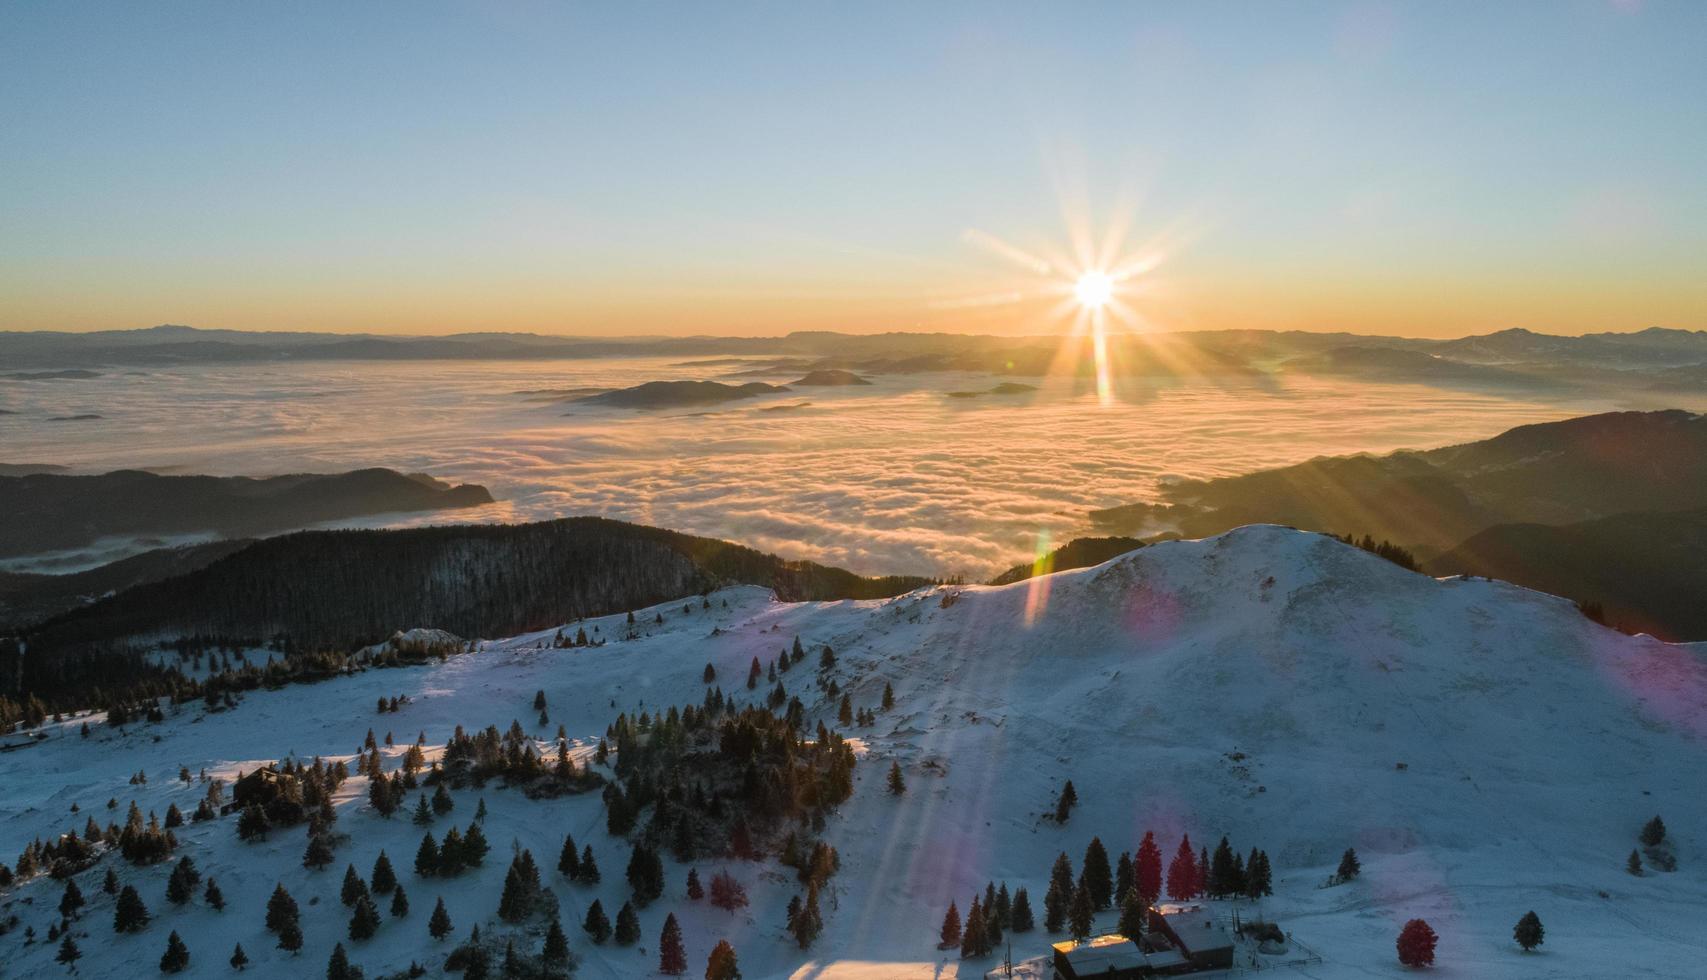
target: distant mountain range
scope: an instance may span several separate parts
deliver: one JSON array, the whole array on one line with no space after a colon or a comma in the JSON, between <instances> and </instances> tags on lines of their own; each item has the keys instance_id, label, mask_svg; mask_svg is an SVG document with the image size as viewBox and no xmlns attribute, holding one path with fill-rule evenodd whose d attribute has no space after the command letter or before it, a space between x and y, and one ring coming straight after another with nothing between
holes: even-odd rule
<instances>
[{"instance_id":1,"label":"distant mountain range","mask_svg":"<svg viewBox=\"0 0 1707 980\"><path fill-rule=\"evenodd\" d=\"M203 533L229 537L285 530L319 522L386 513L462 508L493 502L486 488L474 485L450 486L426 476L375 468L330 475L302 474L264 478L197 476L166 476L131 470L95 475L44 473L0 477L0 512L8 516L0 525L0 557L35 554L82 547L108 537L178 535Z\"/></svg>"}]
</instances>

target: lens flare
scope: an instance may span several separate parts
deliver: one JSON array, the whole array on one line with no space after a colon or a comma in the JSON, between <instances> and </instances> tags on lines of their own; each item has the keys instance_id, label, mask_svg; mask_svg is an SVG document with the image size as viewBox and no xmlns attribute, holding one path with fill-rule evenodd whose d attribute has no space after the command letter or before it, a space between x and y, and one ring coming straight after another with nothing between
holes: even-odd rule
<instances>
[{"instance_id":1,"label":"lens flare","mask_svg":"<svg viewBox=\"0 0 1707 980\"><path fill-rule=\"evenodd\" d=\"M1074 287L1075 296L1081 305L1094 310L1102 307L1112 298L1114 285L1113 281L1106 273L1092 270L1080 275Z\"/></svg>"}]
</instances>

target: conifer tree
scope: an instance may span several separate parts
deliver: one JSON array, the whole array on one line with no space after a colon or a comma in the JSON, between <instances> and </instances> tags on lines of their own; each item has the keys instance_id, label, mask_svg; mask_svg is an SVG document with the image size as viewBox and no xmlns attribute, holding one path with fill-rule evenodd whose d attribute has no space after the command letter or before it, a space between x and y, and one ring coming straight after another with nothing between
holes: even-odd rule
<instances>
[{"instance_id":1,"label":"conifer tree","mask_svg":"<svg viewBox=\"0 0 1707 980\"><path fill-rule=\"evenodd\" d=\"M961 940L961 921L956 904L952 900L950 906L944 917L939 934L942 948L958 946Z\"/></svg>"},{"instance_id":2,"label":"conifer tree","mask_svg":"<svg viewBox=\"0 0 1707 980\"><path fill-rule=\"evenodd\" d=\"M822 931L823 925L818 899L817 887L809 887L806 902L789 920L789 930L801 950L808 949Z\"/></svg>"},{"instance_id":3,"label":"conifer tree","mask_svg":"<svg viewBox=\"0 0 1707 980\"><path fill-rule=\"evenodd\" d=\"M1643 864L1637 851L1633 849L1628 858L1626 868L1628 873L1634 876L1643 876Z\"/></svg>"},{"instance_id":4,"label":"conifer tree","mask_svg":"<svg viewBox=\"0 0 1707 980\"><path fill-rule=\"evenodd\" d=\"M680 928L672 912L667 917L663 925L659 942L659 972L666 975L678 976L686 972L687 961Z\"/></svg>"},{"instance_id":5,"label":"conifer tree","mask_svg":"<svg viewBox=\"0 0 1707 980\"><path fill-rule=\"evenodd\" d=\"M570 955L567 938L556 916L553 914L545 939L542 957L547 964L559 967L567 965Z\"/></svg>"},{"instance_id":6,"label":"conifer tree","mask_svg":"<svg viewBox=\"0 0 1707 980\"><path fill-rule=\"evenodd\" d=\"M1145 929L1147 908L1135 889L1129 889L1124 900L1120 906L1120 913L1116 931L1120 934L1136 941L1142 938Z\"/></svg>"},{"instance_id":7,"label":"conifer tree","mask_svg":"<svg viewBox=\"0 0 1707 980\"><path fill-rule=\"evenodd\" d=\"M429 919L428 928L430 935L436 940L441 940L453 931L453 926L441 896L437 901L434 909Z\"/></svg>"},{"instance_id":8,"label":"conifer tree","mask_svg":"<svg viewBox=\"0 0 1707 980\"><path fill-rule=\"evenodd\" d=\"M1535 912L1531 910L1521 917L1514 928L1514 939L1526 953L1543 944L1544 930L1541 921Z\"/></svg>"},{"instance_id":9,"label":"conifer tree","mask_svg":"<svg viewBox=\"0 0 1707 980\"><path fill-rule=\"evenodd\" d=\"M360 971L353 968L349 962L345 949L341 943L337 943L329 958L326 976L327 980L357 980L361 976Z\"/></svg>"},{"instance_id":10,"label":"conifer tree","mask_svg":"<svg viewBox=\"0 0 1707 980\"><path fill-rule=\"evenodd\" d=\"M1130 852L1123 851L1116 863L1115 870L1115 880L1113 900L1115 907L1119 908L1124 905L1127 894L1133 890L1135 878L1134 873L1134 867Z\"/></svg>"},{"instance_id":11,"label":"conifer tree","mask_svg":"<svg viewBox=\"0 0 1707 980\"><path fill-rule=\"evenodd\" d=\"M431 803L433 813L439 816L444 816L454 810L455 802L447 790L445 783L441 782L436 787Z\"/></svg>"},{"instance_id":12,"label":"conifer tree","mask_svg":"<svg viewBox=\"0 0 1707 980\"><path fill-rule=\"evenodd\" d=\"M74 964L82 955L81 950L74 941L69 929L63 936L58 952L55 957L56 961L74 969Z\"/></svg>"},{"instance_id":13,"label":"conifer tree","mask_svg":"<svg viewBox=\"0 0 1707 980\"><path fill-rule=\"evenodd\" d=\"M1233 892L1233 854L1228 838L1224 835L1218 844L1210 863L1207 875L1206 890L1211 897L1222 898Z\"/></svg>"},{"instance_id":14,"label":"conifer tree","mask_svg":"<svg viewBox=\"0 0 1707 980\"><path fill-rule=\"evenodd\" d=\"M1644 825L1640 835L1640 841L1643 846L1651 848L1659 846L1666 839L1666 828L1660 816L1657 815Z\"/></svg>"},{"instance_id":15,"label":"conifer tree","mask_svg":"<svg viewBox=\"0 0 1707 980\"><path fill-rule=\"evenodd\" d=\"M169 935L166 949L158 963L162 973L179 973L189 964L190 955L188 950L176 931L172 931Z\"/></svg>"},{"instance_id":16,"label":"conifer tree","mask_svg":"<svg viewBox=\"0 0 1707 980\"><path fill-rule=\"evenodd\" d=\"M706 980L741 980L736 952L727 940L720 940L709 956L705 976Z\"/></svg>"},{"instance_id":17,"label":"conifer tree","mask_svg":"<svg viewBox=\"0 0 1707 980\"><path fill-rule=\"evenodd\" d=\"M204 891L204 901L216 911L223 911L225 905L223 895L213 878L209 876Z\"/></svg>"},{"instance_id":18,"label":"conifer tree","mask_svg":"<svg viewBox=\"0 0 1707 980\"><path fill-rule=\"evenodd\" d=\"M626 946L632 945L640 939L641 933L637 915L631 902L625 902L618 914L616 921L614 935L615 942L619 945Z\"/></svg>"},{"instance_id":19,"label":"conifer tree","mask_svg":"<svg viewBox=\"0 0 1707 980\"><path fill-rule=\"evenodd\" d=\"M1134 862L1134 886L1145 906L1153 905L1161 895L1162 877L1162 856L1151 832L1146 831Z\"/></svg>"},{"instance_id":20,"label":"conifer tree","mask_svg":"<svg viewBox=\"0 0 1707 980\"><path fill-rule=\"evenodd\" d=\"M1403 965L1413 967L1429 966L1433 963L1438 936L1426 922L1420 918L1407 921L1396 941L1398 959Z\"/></svg>"},{"instance_id":21,"label":"conifer tree","mask_svg":"<svg viewBox=\"0 0 1707 980\"><path fill-rule=\"evenodd\" d=\"M279 940L277 946L295 955L301 950L303 943L303 936L299 921L293 918L284 923L278 931Z\"/></svg>"},{"instance_id":22,"label":"conifer tree","mask_svg":"<svg viewBox=\"0 0 1707 980\"><path fill-rule=\"evenodd\" d=\"M85 903L85 899L74 878L66 878L65 888L58 906L60 914L63 919L74 918Z\"/></svg>"},{"instance_id":23,"label":"conifer tree","mask_svg":"<svg viewBox=\"0 0 1707 980\"><path fill-rule=\"evenodd\" d=\"M1011 923L1011 930L1016 933L1030 932L1034 927L1034 920L1027 890L1022 886L1014 892L1010 919Z\"/></svg>"},{"instance_id":24,"label":"conifer tree","mask_svg":"<svg viewBox=\"0 0 1707 980\"><path fill-rule=\"evenodd\" d=\"M1210 861L1207 847L1202 847L1200 851L1200 855L1195 867L1194 879L1196 896L1201 896L1205 894L1210 872Z\"/></svg>"},{"instance_id":25,"label":"conifer tree","mask_svg":"<svg viewBox=\"0 0 1707 980\"><path fill-rule=\"evenodd\" d=\"M409 910L408 900L403 886L399 883L395 887L393 891L389 911L393 918L407 917Z\"/></svg>"},{"instance_id":26,"label":"conifer tree","mask_svg":"<svg viewBox=\"0 0 1707 980\"><path fill-rule=\"evenodd\" d=\"M580 862L581 881L586 884L598 884L600 880L600 872L590 845L584 846Z\"/></svg>"},{"instance_id":27,"label":"conifer tree","mask_svg":"<svg viewBox=\"0 0 1707 980\"><path fill-rule=\"evenodd\" d=\"M1078 802L1075 787L1070 779L1064 784L1057 801L1054 812L1054 818L1057 823L1066 823L1070 816L1071 810Z\"/></svg>"},{"instance_id":28,"label":"conifer tree","mask_svg":"<svg viewBox=\"0 0 1707 980\"><path fill-rule=\"evenodd\" d=\"M341 901L345 906L354 906L359 899L368 894L368 887L351 863L349 864L343 879L340 895Z\"/></svg>"},{"instance_id":29,"label":"conifer tree","mask_svg":"<svg viewBox=\"0 0 1707 980\"><path fill-rule=\"evenodd\" d=\"M125 885L118 896L114 916L114 932L123 933L141 931L148 923L150 916L146 906L133 886Z\"/></svg>"},{"instance_id":30,"label":"conifer tree","mask_svg":"<svg viewBox=\"0 0 1707 980\"><path fill-rule=\"evenodd\" d=\"M363 894L357 899L348 928L349 938L355 941L365 940L373 936L381 922L379 913L372 899L364 890Z\"/></svg>"},{"instance_id":31,"label":"conifer tree","mask_svg":"<svg viewBox=\"0 0 1707 980\"><path fill-rule=\"evenodd\" d=\"M894 705L894 696L892 688L890 684L886 681L881 703L882 710L886 712L892 709Z\"/></svg>"},{"instance_id":32,"label":"conifer tree","mask_svg":"<svg viewBox=\"0 0 1707 980\"><path fill-rule=\"evenodd\" d=\"M240 943L236 943L232 957L231 955L229 962L233 969L239 972L244 971L249 961L247 956Z\"/></svg>"},{"instance_id":33,"label":"conifer tree","mask_svg":"<svg viewBox=\"0 0 1707 980\"><path fill-rule=\"evenodd\" d=\"M413 823L419 826L427 826L432 823L433 815L425 794L421 792L418 796L418 801L412 819Z\"/></svg>"},{"instance_id":34,"label":"conifer tree","mask_svg":"<svg viewBox=\"0 0 1707 980\"><path fill-rule=\"evenodd\" d=\"M1361 866L1354 849L1348 848L1343 854L1335 876L1336 881L1345 882L1356 878L1360 875Z\"/></svg>"},{"instance_id":35,"label":"conifer tree","mask_svg":"<svg viewBox=\"0 0 1707 980\"><path fill-rule=\"evenodd\" d=\"M471 822L463 833L459 859L459 863L466 868L479 867L483 862L484 857L488 852L489 848L478 822L483 818L483 798L480 808L477 809L476 822Z\"/></svg>"},{"instance_id":36,"label":"conifer tree","mask_svg":"<svg viewBox=\"0 0 1707 980\"><path fill-rule=\"evenodd\" d=\"M1196 895L1196 859L1187 833L1183 838L1174 858L1169 864L1167 872L1167 895L1177 901L1188 900Z\"/></svg>"},{"instance_id":37,"label":"conifer tree","mask_svg":"<svg viewBox=\"0 0 1707 980\"><path fill-rule=\"evenodd\" d=\"M168 881L167 896L168 901L176 905L186 904L193 897L195 885L200 882L201 877L190 857L185 855L174 868Z\"/></svg>"},{"instance_id":38,"label":"conifer tree","mask_svg":"<svg viewBox=\"0 0 1707 980\"><path fill-rule=\"evenodd\" d=\"M985 924L985 944L987 949L994 949L1000 947L1003 938L1004 922L1000 911L995 904L993 893L987 892L989 896L984 903L983 908Z\"/></svg>"},{"instance_id":39,"label":"conifer tree","mask_svg":"<svg viewBox=\"0 0 1707 980\"><path fill-rule=\"evenodd\" d=\"M386 852L382 849L374 864L371 877L371 890L378 894L389 894L397 885L395 874Z\"/></svg>"},{"instance_id":40,"label":"conifer tree","mask_svg":"<svg viewBox=\"0 0 1707 980\"><path fill-rule=\"evenodd\" d=\"M103 878L102 891L110 895L116 895L119 890L119 883L115 871L109 865Z\"/></svg>"},{"instance_id":41,"label":"conifer tree","mask_svg":"<svg viewBox=\"0 0 1707 980\"><path fill-rule=\"evenodd\" d=\"M888 776L888 791L893 795L903 795L906 791L905 782L897 761L893 761Z\"/></svg>"},{"instance_id":42,"label":"conifer tree","mask_svg":"<svg viewBox=\"0 0 1707 980\"><path fill-rule=\"evenodd\" d=\"M328 836L324 834L313 834L309 837L302 864L306 867L317 870L322 869L334 859L334 853Z\"/></svg>"},{"instance_id":43,"label":"conifer tree","mask_svg":"<svg viewBox=\"0 0 1707 980\"><path fill-rule=\"evenodd\" d=\"M1070 902L1068 913L1069 934L1075 941L1083 941L1089 938L1093 924L1095 911L1094 900L1086 883L1082 882L1075 889Z\"/></svg>"},{"instance_id":44,"label":"conifer tree","mask_svg":"<svg viewBox=\"0 0 1707 980\"><path fill-rule=\"evenodd\" d=\"M523 921L532 913L532 898L527 883L517 866L513 861L507 873L498 910L499 917L506 922L515 923Z\"/></svg>"},{"instance_id":45,"label":"conifer tree","mask_svg":"<svg viewBox=\"0 0 1707 980\"><path fill-rule=\"evenodd\" d=\"M584 929L596 944L602 945L610 936L611 932L610 924L599 900L595 899L589 907L583 925Z\"/></svg>"},{"instance_id":46,"label":"conifer tree","mask_svg":"<svg viewBox=\"0 0 1707 980\"><path fill-rule=\"evenodd\" d=\"M566 878L572 881L578 879L580 864L579 857L572 834L566 836L564 843L560 852L558 867L559 872Z\"/></svg>"},{"instance_id":47,"label":"conifer tree","mask_svg":"<svg viewBox=\"0 0 1707 980\"><path fill-rule=\"evenodd\" d=\"M266 927L269 931L277 933L288 923L299 920L299 909L293 897L278 883L267 904Z\"/></svg>"},{"instance_id":48,"label":"conifer tree","mask_svg":"<svg viewBox=\"0 0 1707 980\"><path fill-rule=\"evenodd\" d=\"M1088 890L1093 907L1098 909L1108 907L1112 900L1113 884L1107 852L1099 837L1094 836L1086 850L1082 870L1083 880Z\"/></svg>"},{"instance_id":49,"label":"conifer tree","mask_svg":"<svg viewBox=\"0 0 1707 980\"><path fill-rule=\"evenodd\" d=\"M1272 887L1272 871L1268 856L1264 851L1254 849L1246 871L1245 892L1248 897L1255 899L1273 894Z\"/></svg>"},{"instance_id":50,"label":"conifer tree","mask_svg":"<svg viewBox=\"0 0 1707 980\"><path fill-rule=\"evenodd\" d=\"M846 727L851 725L853 721L853 711L851 703L851 696L844 694L842 698L838 712L838 721L841 726Z\"/></svg>"},{"instance_id":51,"label":"conifer tree","mask_svg":"<svg viewBox=\"0 0 1707 980\"><path fill-rule=\"evenodd\" d=\"M974 897L968 911L962 931L960 955L962 959L986 955L989 950L985 930L985 919L979 897Z\"/></svg>"},{"instance_id":52,"label":"conifer tree","mask_svg":"<svg viewBox=\"0 0 1707 980\"><path fill-rule=\"evenodd\" d=\"M1012 920L1012 903L1005 880L998 889L995 904L997 913L1004 928L1011 928Z\"/></svg>"}]
</instances>

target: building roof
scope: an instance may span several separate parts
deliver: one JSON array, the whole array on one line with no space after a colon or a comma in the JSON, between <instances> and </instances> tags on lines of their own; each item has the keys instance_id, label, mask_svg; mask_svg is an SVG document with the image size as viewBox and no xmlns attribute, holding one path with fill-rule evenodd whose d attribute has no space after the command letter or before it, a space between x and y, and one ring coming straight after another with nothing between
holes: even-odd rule
<instances>
[{"instance_id":1,"label":"building roof","mask_svg":"<svg viewBox=\"0 0 1707 980\"><path fill-rule=\"evenodd\" d=\"M1199 905L1177 906L1164 911L1164 919L1171 930L1189 951L1199 953L1213 949L1230 948L1235 944L1230 930L1217 919L1212 910Z\"/></svg>"},{"instance_id":2,"label":"building roof","mask_svg":"<svg viewBox=\"0 0 1707 980\"><path fill-rule=\"evenodd\" d=\"M1186 956L1178 950L1170 949L1148 953L1142 952L1134 941L1118 934L1110 934L1087 940L1081 943L1069 941L1052 944L1056 954L1065 957L1075 976L1093 978L1110 970L1122 971L1139 969L1156 970L1177 966L1187 962Z\"/></svg>"}]
</instances>

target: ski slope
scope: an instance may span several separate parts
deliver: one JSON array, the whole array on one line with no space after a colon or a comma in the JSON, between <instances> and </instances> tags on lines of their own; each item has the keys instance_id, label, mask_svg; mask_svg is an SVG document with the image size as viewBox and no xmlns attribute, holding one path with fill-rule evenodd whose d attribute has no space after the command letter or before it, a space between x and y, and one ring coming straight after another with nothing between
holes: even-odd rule
<instances>
[{"instance_id":1,"label":"ski slope","mask_svg":"<svg viewBox=\"0 0 1707 980\"><path fill-rule=\"evenodd\" d=\"M129 799L162 814L173 801L188 814L206 787L176 781L179 765L228 777L281 757L353 757L368 729L396 735L390 766L419 732L440 746L455 727L521 724L542 740L563 724L584 760L615 715L702 700L707 662L726 692L756 700L743 684L752 657L767 663L799 635L813 655L782 680L833 728L836 709L811 682L823 643L839 657L832 674L858 707L877 708L886 682L897 700L873 727L853 729L862 753L854 796L824 831L843 863L823 898L824 935L804 954L784 934L784 908L799 886L775 863L697 861L702 880L726 867L747 885L752 905L734 915L683 897L684 868L665 855L666 895L642 912L638 947L593 946L579 924L596 896L613 918L626 897L627 844L607 836L598 794L535 802L497 785L455 792L456 810L431 829L466 826L483 796L492 851L480 873L449 880L416 878L411 867L422 828L371 811L362 776L344 783L337 832L351 836L325 871L303 869L301 827L250 845L236 839L233 816L179 829L180 849L224 890L224 913L164 901L169 864L135 869L112 854L79 879L89 903L76 927L82 977L150 976L173 928L191 949L189 976L226 976L233 943L242 942L254 976L321 976L334 941L374 978L420 960L434 977L453 943L430 940L425 925L436 898L444 898L460 941L472 926L507 933L495 914L512 843L534 851L586 978L656 974L658 929L672 910L683 926L692 977L719 938L734 944L745 977L977 977L1001 958L962 962L934 945L949 900L962 910L990 879L1028 888L1040 925L1050 863L1063 850L1077 866L1093 834L1117 857L1151 829L1168 855L1184 832L1210 848L1225 833L1240 852L1262 846L1273 860L1276 895L1238 910L1275 919L1322 960L1274 975L1343 978L1402 975L1392 942L1404 920L1421 915L1441 934L1435 972L1454 977L1695 977L1707 970L1707 662L1699 650L1618 634L1586 621L1569 602L1498 582L1429 579L1321 535L1256 525L1208 539L1157 544L1098 566L1001 587L939 587L880 602L780 603L753 586L638 613L641 637L626 641L622 616L582 624L611 642L587 649L551 649L553 631L489 641L436 665L382 670L246 696L236 710L207 714L198 702L169 713L168 721L78 738L79 718L47 727L47 739L0 754L0 853L9 864L30 839L122 817ZM0 941L0 977L63 974L47 935L62 887L43 875L0 892L0 915L21 919ZM352 944L338 892L346 862L366 875L384 847L410 896L411 914ZM1636 878L1623 871L1639 827L1657 812L1667 819L1680 869ZM109 864L140 891L156 919L139 935L115 936L100 878ZM306 942L298 958L277 949L263 925L265 899L279 881L298 899ZM567 883L553 871L564 832L595 850L604 880L595 889ZM1547 925L1546 945L1526 956L1510 941L1513 923L1532 908ZM1357 847L1365 872L1352 884L1321 888L1346 846ZM1064 827L1044 818L1068 777L1082 802ZM1012 936L1015 959L1044 954L1056 938L1040 931ZM891 759L900 762L909 790L897 799L884 786ZM377 697L409 696L398 714L375 714ZM534 691L548 695L550 725L537 725ZM518 932L517 946L536 950L544 927Z\"/></svg>"}]
</instances>

